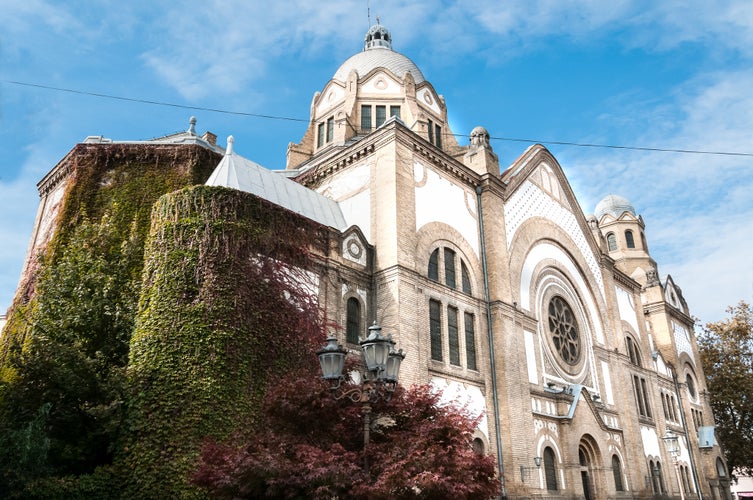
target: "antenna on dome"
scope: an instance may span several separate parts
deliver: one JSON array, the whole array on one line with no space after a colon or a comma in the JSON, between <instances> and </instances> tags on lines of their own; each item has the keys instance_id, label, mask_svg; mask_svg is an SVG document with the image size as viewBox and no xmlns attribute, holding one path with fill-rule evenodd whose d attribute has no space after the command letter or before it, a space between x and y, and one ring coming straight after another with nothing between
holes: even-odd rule
<instances>
[{"instance_id":1,"label":"antenna on dome","mask_svg":"<svg viewBox=\"0 0 753 500\"><path fill-rule=\"evenodd\" d=\"M369 0L367 0L367 10L368 26L371 27L370 12L370 4Z\"/></svg>"}]
</instances>

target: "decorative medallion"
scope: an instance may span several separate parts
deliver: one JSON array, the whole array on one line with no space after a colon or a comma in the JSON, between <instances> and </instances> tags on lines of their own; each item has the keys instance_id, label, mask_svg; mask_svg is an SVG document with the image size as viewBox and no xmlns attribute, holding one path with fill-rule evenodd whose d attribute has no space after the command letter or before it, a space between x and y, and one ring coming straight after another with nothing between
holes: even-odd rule
<instances>
[{"instance_id":1,"label":"decorative medallion","mask_svg":"<svg viewBox=\"0 0 753 500\"><path fill-rule=\"evenodd\" d=\"M433 105L433 103L434 103L430 93L428 92L427 91L424 95L424 101L429 105Z\"/></svg>"},{"instance_id":2,"label":"decorative medallion","mask_svg":"<svg viewBox=\"0 0 753 500\"><path fill-rule=\"evenodd\" d=\"M579 363L581 356L581 343L576 320L572 310L562 297L558 296L554 296L550 301L548 309L548 320L550 333L556 350L562 360L570 366L574 366Z\"/></svg>"},{"instance_id":3,"label":"decorative medallion","mask_svg":"<svg viewBox=\"0 0 753 500\"><path fill-rule=\"evenodd\" d=\"M348 244L347 248L349 253L352 257L356 259L360 259L363 250L356 240L351 240Z\"/></svg>"},{"instance_id":4,"label":"decorative medallion","mask_svg":"<svg viewBox=\"0 0 753 500\"><path fill-rule=\"evenodd\" d=\"M375 83L375 87L378 89L383 90L386 88L387 88L387 84L385 80L383 78L379 78Z\"/></svg>"}]
</instances>

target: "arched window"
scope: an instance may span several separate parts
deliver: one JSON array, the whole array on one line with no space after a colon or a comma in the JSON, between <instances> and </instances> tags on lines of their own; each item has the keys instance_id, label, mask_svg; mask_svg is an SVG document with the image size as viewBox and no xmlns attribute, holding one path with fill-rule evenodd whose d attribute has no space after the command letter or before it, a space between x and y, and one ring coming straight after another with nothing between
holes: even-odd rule
<instances>
[{"instance_id":1,"label":"arched window","mask_svg":"<svg viewBox=\"0 0 753 500\"><path fill-rule=\"evenodd\" d=\"M462 287L462 292L470 295L472 294L470 277L468 269L465 262L461 261L461 265Z\"/></svg>"},{"instance_id":2,"label":"arched window","mask_svg":"<svg viewBox=\"0 0 753 500\"><path fill-rule=\"evenodd\" d=\"M357 344L359 341L361 326L361 318L360 303L357 298L350 297L347 302L346 338L347 343Z\"/></svg>"},{"instance_id":3,"label":"arched window","mask_svg":"<svg viewBox=\"0 0 753 500\"><path fill-rule=\"evenodd\" d=\"M721 458L717 458L716 463L717 472L719 477L722 478L727 476L726 469L726 468Z\"/></svg>"},{"instance_id":4,"label":"arched window","mask_svg":"<svg viewBox=\"0 0 753 500\"><path fill-rule=\"evenodd\" d=\"M439 249L435 249L432 253L429 260L428 269L428 278L434 281L439 281L439 265L438 263Z\"/></svg>"},{"instance_id":5,"label":"arched window","mask_svg":"<svg viewBox=\"0 0 753 500\"><path fill-rule=\"evenodd\" d=\"M543 454L544 468L547 490L554 491L558 490L555 462L555 455L553 451L550 447L545 447Z\"/></svg>"},{"instance_id":6,"label":"arched window","mask_svg":"<svg viewBox=\"0 0 753 500\"><path fill-rule=\"evenodd\" d=\"M694 400L697 398L697 394L694 381L692 377L689 373L686 377L686 383L690 397Z\"/></svg>"},{"instance_id":7,"label":"arched window","mask_svg":"<svg viewBox=\"0 0 753 500\"><path fill-rule=\"evenodd\" d=\"M611 233L608 233L606 237L609 251L616 251L617 249L617 245L616 238L615 234L610 232Z\"/></svg>"},{"instance_id":8,"label":"arched window","mask_svg":"<svg viewBox=\"0 0 753 500\"><path fill-rule=\"evenodd\" d=\"M633 235L633 233L630 229L625 231L625 236L627 248L634 249L635 247L635 243Z\"/></svg>"},{"instance_id":9,"label":"arched window","mask_svg":"<svg viewBox=\"0 0 753 500\"><path fill-rule=\"evenodd\" d=\"M456 288L455 253L452 249L448 248L444 248L444 259L445 281L446 285L452 288Z\"/></svg>"},{"instance_id":10,"label":"arched window","mask_svg":"<svg viewBox=\"0 0 753 500\"><path fill-rule=\"evenodd\" d=\"M624 491L624 488L622 480L622 472L621 463L619 458L616 454L612 456L612 469L616 491Z\"/></svg>"},{"instance_id":11,"label":"arched window","mask_svg":"<svg viewBox=\"0 0 753 500\"><path fill-rule=\"evenodd\" d=\"M631 336L626 336L625 338L627 351L631 364L638 366L642 366L641 361L640 352L638 346Z\"/></svg>"},{"instance_id":12,"label":"arched window","mask_svg":"<svg viewBox=\"0 0 753 500\"><path fill-rule=\"evenodd\" d=\"M472 448L475 454L483 456L485 453L485 447L483 441L479 438L475 438L472 442Z\"/></svg>"}]
</instances>

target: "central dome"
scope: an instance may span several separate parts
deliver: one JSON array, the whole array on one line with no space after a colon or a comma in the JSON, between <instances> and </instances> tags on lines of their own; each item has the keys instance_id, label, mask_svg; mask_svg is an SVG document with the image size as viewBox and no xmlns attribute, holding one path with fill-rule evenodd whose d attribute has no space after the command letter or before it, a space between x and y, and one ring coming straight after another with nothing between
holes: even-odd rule
<instances>
[{"instance_id":1,"label":"central dome","mask_svg":"<svg viewBox=\"0 0 753 500\"><path fill-rule=\"evenodd\" d=\"M391 45L392 39L387 29L377 23L369 29L365 37L364 50L346 60L334 74L333 79L344 82L351 71L355 69L360 79L374 69L379 67L387 69L401 79L406 71L411 74L416 84L424 82L425 78L415 63L405 56L392 50Z\"/></svg>"}]
</instances>

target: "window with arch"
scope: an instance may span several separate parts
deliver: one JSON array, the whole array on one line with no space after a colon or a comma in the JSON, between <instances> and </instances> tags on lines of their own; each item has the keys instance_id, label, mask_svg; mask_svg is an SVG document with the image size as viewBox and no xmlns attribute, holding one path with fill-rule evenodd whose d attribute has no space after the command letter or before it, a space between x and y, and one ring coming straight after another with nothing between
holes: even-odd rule
<instances>
[{"instance_id":1,"label":"window with arch","mask_svg":"<svg viewBox=\"0 0 753 500\"><path fill-rule=\"evenodd\" d=\"M686 494L692 492L691 487L691 483L689 469L687 465L680 465L680 472L683 490Z\"/></svg>"},{"instance_id":2,"label":"window with arch","mask_svg":"<svg viewBox=\"0 0 753 500\"><path fill-rule=\"evenodd\" d=\"M353 297L352 297L347 300L346 311L346 342L354 344L358 344L361 332L361 308L359 300Z\"/></svg>"},{"instance_id":3,"label":"window with arch","mask_svg":"<svg viewBox=\"0 0 753 500\"><path fill-rule=\"evenodd\" d=\"M666 492L663 480L662 474L661 463L657 460L655 463L652 459L649 464L651 482L653 493L657 495L665 494Z\"/></svg>"},{"instance_id":4,"label":"window with arch","mask_svg":"<svg viewBox=\"0 0 753 500\"><path fill-rule=\"evenodd\" d=\"M439 281L439 250L437 247L430 256L428 267L428 278L434 281Z\"/></svg>"},{"instance_id":5,"label":"window with arch","mask_svg":"<svg viewBox=\"0 0 753 500\"><path fill-rule=\"evenodd\" d=\"M611 233L608 233L606 237L609 251L616 251L617 249L617 243L615 234L610 232Z\"/></svg>"},{"instance_id":6,"label":"window with arch","mask_svg":"<svg viewBox=\"0 0 753 500\"><path fill-rule=\"evenodd\" d=\"M629 357L630 363L637 366L642 366L641 360L640 353L638 346L634 339L630 336L626 335L625 339L627 352Z\"/></svg>"},{"instance_id":7,"label":"window with arch","mask_svg":"<svg viewBox=\"0 0 753 500\"><path fill-rule=\"evenodd\" d=\"M475 454L478 455L483 456L485 453L485 449L484 442L479 438L474 438L472 442L472 448Z\"/></svg>"},{"instance_id":8,"label":"window with arch","mask_svg":"<svg viewBox=\"0 0 753 500\"><path fill-rule=\"evenodd\" d=\"M698 399L697 398L697 393L695 385L693 378L690 374L686 374L686 383L689 395L694 400Z\"/></svg>"},{"instance_id":9,"label":"window with arch","mask_svg":"<svg viewBox=\"0 0 753 500\"><path fill-rule=\"evenodd\" d=\"M622 480L622 471L621 462L618 456L615 453L612 457L612 469L615 486L615 491L619 492L624 491L624 486Z\"/></svg>"},{"instance_id":10,"label":"window with arch","mask_svg":"<svg viewBox=\"0 0 753 500\"><path fill-rule=\"evenodd\" d=\"M648 385L645 378L634 374L632 377L634 392L638 409L638 412L641 417L652 418L651 406L649 402Z\"/></svg>"},{"instance_id":11,"label":"window with arch","mask_svg":"<svg viewBox=\"0 0 753 500\"><path fill-rule=\"evenodd\" d=\"M544 470L547 490L552 491L557 491L558 489L556 470L556 463L554 451L549 447L545 447L543 454Z\"/></svg>"},{"instance_id":12,"label":"window with arch","mask_svg":"<svg viewBox=\"0 0 753 500\"><path fill-rule=\"evenodd\" d=\"M447 247L442 247L434 249L428 261L427 276L430 280L437 282L442 282L449 287L453 289L460 289L464 294L472 295L472 288L469 268L463 259L459 257L456 251ZM460 271L460 276L458 280L458 268ZM444 272L440 275L440 269Z\"/></svg>"},{"instance_id":13,"label":"window with arch","mask_svg":"<svg viewBox=\"0 0 753 500\"><path fill-rule=\"evenodd\" d=\"M719 477L722 478L727 476L726 468L721 458L718 457L716 461L716 466L717 472Z\"/></svg>"},{"instance_id":14,"label":"window with arch","mask_svg":"<svg viewBox=\"0 0 753 500\"><path fill-rule=\"evenodd\" d=\"M548 311L548 320L549 330L555 347L561 359L569 365L573 366L579 363L581 356L581 341L575 316L571 308L564 298L556 294L549 302Z\"/></svg>"},{"instance_id":15,"label":"window with arch","mask_svg":"<svg viewBox=\"0 0 753 500\"><path fill-rule=\"evenodd\" d=\"M626 230L625 233L626 246L630 249L634 249L635 247L635 242L633 234L634 233L630 230Z\"/></svg>"}]
</instances>

